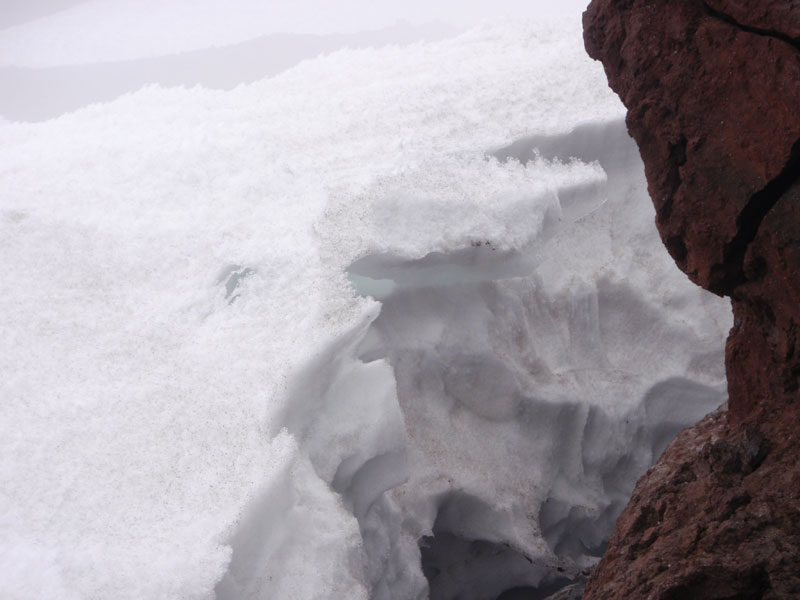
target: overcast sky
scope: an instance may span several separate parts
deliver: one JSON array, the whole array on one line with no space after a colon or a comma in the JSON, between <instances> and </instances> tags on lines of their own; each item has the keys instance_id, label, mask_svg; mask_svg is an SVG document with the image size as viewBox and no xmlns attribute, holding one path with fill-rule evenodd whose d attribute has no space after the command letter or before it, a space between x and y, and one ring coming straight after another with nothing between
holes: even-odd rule
<instances>
[{"instance_id":1,"label":"overcast sky","mask_svg":"<svg viewBox=\"0 0 800 600\"><path fill-rule=\"evenodd\" d=\"M41 121L98 102L106 102L150 84L166 87L199 85L224 90L274 75L306 59L341 48L444 39L480 23L501 19L548 19L561 16L579 21L587 0L285 0L0 0L0 90L0 121ZM316 35L273 36L269 34L312 34Z\"/></svg>"},{"instance_id":2,"label":"overcast sky","mask_svg":"<svg viewBox=\"0 0 800 600\"><path fill-rule=\"evenodd\" d=\"M269 33L351 33L380 28L405 20L417 25L439 20L463 30L486 20L502 18L535 18L569 14L578 19L588 0L343 0L0 0L0 64L23 66L48 66L155 56L241 42Z\"/></svg>"},{"instance_id":3,"label":"overcast sky","mask_svg":"<svg viewBox=\"0 0 800 600\"><path fill-rule=\"evenodd\" d=\"M505 14L511 16L529 16L544 12L549 13L567 14L582 10L587 5L587 0L467 0L462 2L447 0L392 2L377 0L370 2L356 2L349 0L328 2L318 0L310 4L339 11L349 20L357 20L365 11L383 13L387 18L424 19L436 18L449 21L455 24L467 26L483 18ZM82 4L105 4L111 6L121 4L116 0L0 0L0 29L28 21ZM299 3L287 1L262 0L259 4L277 6L284 10ZM186 0L163 0L157 4L165 5L169 4L186 5ZM217 5L231 7L236 5L236 1L217 0ZM200 0L194 4L209 4L208 0ZM139 4L151 4L145 1Z\"/></svg>"}]
</instances>

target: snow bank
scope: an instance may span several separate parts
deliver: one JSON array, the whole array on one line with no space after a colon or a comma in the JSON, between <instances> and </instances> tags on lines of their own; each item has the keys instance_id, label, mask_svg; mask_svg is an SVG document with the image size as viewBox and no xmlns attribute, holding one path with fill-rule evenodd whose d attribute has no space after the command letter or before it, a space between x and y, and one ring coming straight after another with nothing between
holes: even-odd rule
<instances>
[{"instance_id":1,"label":"snow bank","mask_svg":"<svg viewBox=\"0 0 800 600\"><path fill-rule=\"evenodd\" d=\"M279 76L226 92L154 87L38 125L4 124L0 127L0 259L7 285L0 299L0 394L0 564L2 595L9 598L413 598L431 596L487 597L514 585L538 585L560 569L572 576L592 561L630 487L675 429L723 401L722 346L730 318L726 304L695 289L675 269L656 237L640 162L621 122L623 111L598 66L584 57L578 24L501 24L479 28L450 41L336 53L301 64ZM465 549L507 547L508 561Z\"/></svg>"}]
</instances>

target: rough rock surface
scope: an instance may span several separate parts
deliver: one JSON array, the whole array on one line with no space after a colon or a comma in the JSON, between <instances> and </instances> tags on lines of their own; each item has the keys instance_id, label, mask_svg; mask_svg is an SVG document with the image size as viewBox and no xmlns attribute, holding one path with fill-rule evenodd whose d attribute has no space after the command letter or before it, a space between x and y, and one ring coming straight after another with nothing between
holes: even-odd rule
<instances>
[{"instance_id":1,"label":"rough rock surface","mask_svg":"<svg viewBox=\"0 0 800 600\"><path fill-rule=\"evenodd\" d=\"M800 471L797 467L797 448L800 443L796 420L788 426L779 422L759 427L731 425L724 410L705 417L698 425L684 430L668 448L658 463L640 480L628 506L619 519L605 556L593 573L583 598L678 600L785 598L800 598Z\"/></svg>"},{"instance_id":2,"label":"rough rock surface","mask_svg":"<svg viewBox=\"0 0 800 600\"><path fill-rule=\"evenodd\" d=\"M735 321L727 343L726 364L729 383L729 408L684 431L638 484L630 504L617 523L609 548L587 587L585 598L677 599L800 598L800 222L800 0L594 0L584 15L585 46L591 56L603 62L610 84L628 108L627 126L640 148L663 242L677 263L695 283L732 300Z\"/></svg>"}]
</instances>

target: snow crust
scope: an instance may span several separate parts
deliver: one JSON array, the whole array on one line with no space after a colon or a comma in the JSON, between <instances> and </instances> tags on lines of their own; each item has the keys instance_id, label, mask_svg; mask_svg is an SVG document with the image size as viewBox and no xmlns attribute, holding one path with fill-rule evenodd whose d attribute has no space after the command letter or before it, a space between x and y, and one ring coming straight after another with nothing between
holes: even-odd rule
<instances>
[{"instance_id":1,"label":"snow crust","mask_svg":"<svg viewBox=\"0 0 800 600\"><path fill-rule=\"evenodd\" d=\"M559 568L571 576L591 562L637 478L677 430L724 401L723 340L731 321L726 303L693 287L676 269L658 241L638 153L624 131L623 108L607 87L601 67L584 56L578 23L504 23L480 27L450 41L338 52L302 63L278 76L228 91L153 87L40 124L0 123L0 259L6 284L0 299L0 440L0 596L7 598L357 598L491 597L514 585L538 585ZM477 543L508 547L508 561L465 551Z\"/></svg>"}]
</instances>

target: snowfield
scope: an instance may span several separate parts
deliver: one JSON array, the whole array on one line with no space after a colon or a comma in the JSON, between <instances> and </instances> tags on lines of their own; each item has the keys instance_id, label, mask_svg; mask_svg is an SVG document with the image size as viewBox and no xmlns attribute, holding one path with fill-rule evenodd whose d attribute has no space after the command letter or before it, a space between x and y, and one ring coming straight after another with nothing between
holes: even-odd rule
<instances>
[{"instance_id":1,"label":"snowfield","mask_svg":"<svg viewBox=\"0 0 800 600\"><path fill-rule=\"evenodd\" d=\"M493 598L511 587L558 584L594 563L635 482L677 431L725 401L724 339L731 322L729 304L696 288L678 271L658 240L638 151L624 129L624 109L607 86L602 68L584 55L578 20L554 22L496 23L444 41L336 52L300 63L282 74L228 91L151 87L38 124L0 123L0 257L5 283L0 303L0 598L9 599L332 599Z\"/></svg>"}]
</instances>

